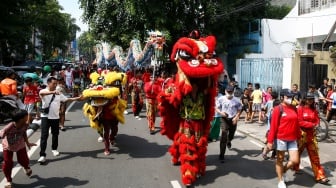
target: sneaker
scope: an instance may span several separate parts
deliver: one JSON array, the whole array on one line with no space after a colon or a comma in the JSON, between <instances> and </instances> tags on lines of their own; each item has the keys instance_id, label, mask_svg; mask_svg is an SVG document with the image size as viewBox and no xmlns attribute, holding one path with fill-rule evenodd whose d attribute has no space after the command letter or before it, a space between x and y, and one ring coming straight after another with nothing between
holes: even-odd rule
<instances>
[{"instance_id":1,"label":"sneaker","mask_svg":"<svg viewBox=\"0 0 336 188\"><path fill-rule=\"evenodd\" d=\"M227 145L228 149L231 149L232 145L231 142L228 142Z\"/></svg>"},{"instance_id":2,"label":"sneaker","mask_svg":"<svg viewBox=\"0 0 336 188\"><path fill-rule=\"evenodd\" d=\"M286 185L284 181L279 181L278 186L278 188L286 188Z\"/></svg>"},{"instance_id":3,"label":"sneaker","mask_svg":"<svg viewBox=\"0 0 336 188\"><path fill-rule=\"evenodd\" d=\"M32 172L31 168L27 168L29 169L24 169L26 175L29 177L31 176Z\"/></svg>"},{"instance_id":4,"label":"sneaker","mask_svg":"<svg viewBox=\"0 0 336 188\"><path fill-rule=\"evenodd\" d=\"M45 156L41 156L38 160L37 162L41 164L45 162L46 162L46 157Z\"/></svg>"},{"instance_id":5,"label":"sneaker","mask_svg":"<svg viewBox=\"0 0 336 188\"><path fill-rule=\"evenodd\" d=\"M100 136L98 139L98 142L103 142L104 140L104 138Z\"/></svg>"},{"instance_id":6,"label":"sneaker","mask_svg":"<svg viewBox=\"0 0 336 188\"><path fill-rule=\"evenodd\" d=\"M126 111L125 109L124 114L127 115L128 113L127 109Z\"/></svg>"},{"instance_id":7,"label":"sneaker","mask_svg":"<svg viewBox=\"0 0 336 188\"><path fill-rule=\"evenodd\" d=\"M139 119L139 116L135 116L136 119Z\"/></svg>"},{"instance_id":8,"label":"sneaker","mask_svg":"<svg viewBox=\"0 0 336 188\"><path fill-rule=\"evenodd\" d=\"M52 150L53 155L55 156L59 156L61 154L56 150Z\"/></svg>"}]
</instances>

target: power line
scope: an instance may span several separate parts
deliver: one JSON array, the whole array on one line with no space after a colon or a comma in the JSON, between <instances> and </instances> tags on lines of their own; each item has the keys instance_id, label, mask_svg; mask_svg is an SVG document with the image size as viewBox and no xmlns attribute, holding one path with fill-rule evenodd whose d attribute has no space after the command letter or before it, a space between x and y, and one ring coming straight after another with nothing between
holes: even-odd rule
<instances>
[{"instance_id":1,"label":"power line","mask_svg":"<svg viewBox=\"0 0 336 188\"><path fill-rule=\"evenodd\" d=\"M264 6L265 4L265 0L260 0L246 5L245 6L241 6L236 8L230 12L222 11L220 11L224 13L220 13L216 15L217 18L229 15L235 13L244 11L259 7Z\"/></svg>"}]
</instances>

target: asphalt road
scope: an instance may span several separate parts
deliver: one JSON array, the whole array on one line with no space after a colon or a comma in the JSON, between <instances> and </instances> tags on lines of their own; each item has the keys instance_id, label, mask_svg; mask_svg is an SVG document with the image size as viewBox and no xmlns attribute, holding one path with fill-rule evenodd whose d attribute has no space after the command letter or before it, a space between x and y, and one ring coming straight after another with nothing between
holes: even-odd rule
<instances>
[{"instance_id":1,"label":"asphalt road","mask_svg":"<svg viewBox=\"0 0 336 188\"><path fill-rule=\"evenodd\" d=\"M103 154L103 143L97 143L98 134L89 127L87 119L83 116L81 108L83 103L76 101L67 113L66 124L68 130L59 134L59 150L62 154L57 157L52 156L51 149L51 139L49 138L47 150L47 162L44 166L37 163L39 147L34 147L29 151L33 173L29 179L18 165L13 170L13 179L14 187L51 188L76 187L91 188L95 187L104 188L178 188L182 186L179 167L170 165L170 156L166 151L172 142L159 133L150 136L144 110L141 114L143 119L137 121L132 114L126 115L126 125L119 124L119 133L116 139L116 144L111 151L111 155L107 156ZM226 163L219 163L218 158L219 142L210 142L208 147L206 175L197 180L194 187L217 188L221 187L234 188L266 188L278 186L274 166L274 161L264 161L259 154L261 145L259 141L244 134L238 133L232 143L232 149L226 152ZM316 188L329 187L315 183L310 174L305 173L295 176L289 171L287 187L312 187ZM30 138L31 142L39 143L40 129ZM159 127L159 117L156 122L157 130ZM0 187L2 187L5 180L1 180ZM3 179L3 173L0 178Z\"/></svg>"}]
</instances>

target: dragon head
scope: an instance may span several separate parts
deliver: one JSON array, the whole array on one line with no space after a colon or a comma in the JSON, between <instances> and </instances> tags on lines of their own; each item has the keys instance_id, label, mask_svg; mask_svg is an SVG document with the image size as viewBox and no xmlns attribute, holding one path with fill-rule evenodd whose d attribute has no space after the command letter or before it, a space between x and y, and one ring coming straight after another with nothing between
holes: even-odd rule
<instances>
[{"instance_id":1,"label":"dragon head","mask_svg":"<svg viewBox=\"0 0 336 188\"><path fill-rule=\"evenodd\" d=\"M207 36L205 37L193 37L195 38L188 37L184 37L179 39L174 45L172 53L170 57L172 61L177 63L177 67L187 76L197 78L205 77L213 75L219 75L223 70L223 64L220 59L215 57L216 38L213 36Z\"/></svg>"}]
</instances>

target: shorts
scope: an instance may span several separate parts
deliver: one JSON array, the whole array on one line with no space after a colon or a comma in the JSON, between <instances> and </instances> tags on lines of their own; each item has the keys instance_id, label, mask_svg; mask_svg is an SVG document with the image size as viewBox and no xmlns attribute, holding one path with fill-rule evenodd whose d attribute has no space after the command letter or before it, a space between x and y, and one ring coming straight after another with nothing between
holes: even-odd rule
<instances>
[{"instance_id":1,"label":"shorts","mask_svg":"<svg viewBox=\"0 0 336 188\"><path fill-rule=\"evenodd\" d=\"M261 110L261 103L253 103L252 106L252 111L255 112L260 112Z\"/></svg>"},{"instance_id":2,"label":"shorts","mask_svg":"<svg viewBox=\"0 0 336 188\"><path fill-rule=\"evenodd\" d=\"M283 151L298 150L298 145L296 140L292 141L286 141L278 139L276 141L276 149L279 151Z\"/></svg>"},{"instance_id":3,"label":"shorts","mask_svg":"<svg viewBox=\"0 0 336 188\"><path fill-rule=\"evenodd\" d=\"M32 104L24 104L24 109L29 113L27 114L31 114L33 112L35 104L34 103Z\"/></svg>"},{"instance_id":4,"label":"shorts","mask_svg":"<svg viewBox=\"0 0 336 188\"><path fill-rule=\"evenodd\" d=\"M244 104L242 108L242 111L246 111L244 112L249 113L249 105L245 104Z\"/></svg>"}]
</instances>

